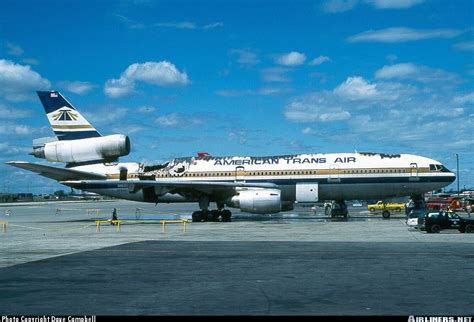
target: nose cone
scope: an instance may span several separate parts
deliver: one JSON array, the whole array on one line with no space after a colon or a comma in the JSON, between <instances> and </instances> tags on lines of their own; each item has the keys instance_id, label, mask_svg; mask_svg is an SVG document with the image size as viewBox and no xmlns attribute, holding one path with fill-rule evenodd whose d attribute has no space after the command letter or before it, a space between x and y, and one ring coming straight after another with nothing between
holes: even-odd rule
<instances>
[{"instance_id":1,"label":"nose cone","mask_svg":"<svg viewBox=\"0 0 474 322\"><path fill-rule=\"evenodd\" d=\"M448 175L449 176L448 181L449 179L449 183L453 183L456 179L456 175L452 172L450 171Z\"/></svg>"}]
</instances>

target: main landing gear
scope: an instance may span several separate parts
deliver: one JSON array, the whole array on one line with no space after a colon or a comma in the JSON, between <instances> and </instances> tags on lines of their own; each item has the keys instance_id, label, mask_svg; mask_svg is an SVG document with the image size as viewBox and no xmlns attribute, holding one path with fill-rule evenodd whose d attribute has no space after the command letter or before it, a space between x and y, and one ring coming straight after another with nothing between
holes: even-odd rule
<instances>
[{"instance_id":1,"label":"main landing gear","mask_svg":"<svg viewBox=\"0 0 474 322\"><path fill-rule=\"evenodd\" d=\"M199 199L199 206L201 210L193 212L192 217L192 222L204 222L208 221L219 222L219 221L226 222L230 222L232 214L230 210L224 209L224 204L218 202L217 205L218 210L209 210L209 198L206 196L204 196Z\"/></svg>"},{"instance_id":2,"label":"main landing gear","mask_svg":"<svg viewBox=\"0 0 474 322\"><path fill-rule=\"evenodd\" d=\"M193 212L192 217L192 222L203 222L210 221L217 222L221 221L224 222L231 222L231 218L232 214L230 210L225 209L223 210L211 210L197 211Z\"/></svg>"}]
</instances>

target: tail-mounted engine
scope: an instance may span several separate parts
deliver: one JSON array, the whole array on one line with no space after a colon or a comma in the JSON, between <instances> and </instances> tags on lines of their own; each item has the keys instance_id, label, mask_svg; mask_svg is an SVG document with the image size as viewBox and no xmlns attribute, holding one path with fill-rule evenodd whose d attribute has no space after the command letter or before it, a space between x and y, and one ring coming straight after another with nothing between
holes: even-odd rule
<instances>
[{"instance_id":1,"label":"tail-mounted engine","mask_svg":"<svg viewBox=\"0 0 474 322\"><path fill-rule=\"evenodd\" d=\"M68 140L39 143L33 143L33 151L31 154L38 158L43 158L51 162L75 163L91 161L100 161L109 162L116 161L118 157L125 156L130 153L130 140L128 136L117 134L102 137L98 137L74 140Z\"/></svg>"}]
</instances>

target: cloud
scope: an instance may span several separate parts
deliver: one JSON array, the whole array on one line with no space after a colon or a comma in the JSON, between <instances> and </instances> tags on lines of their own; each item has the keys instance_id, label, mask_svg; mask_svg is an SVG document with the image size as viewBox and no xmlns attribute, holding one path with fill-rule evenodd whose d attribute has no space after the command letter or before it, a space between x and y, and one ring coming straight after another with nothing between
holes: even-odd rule
<instances>
[{"instance_id":1,"label":"cloud","mask_svg":"<svg viewBox=\"0 0 474 322\"><path fill-rule=\"evenodd\" d=\"M135 91L135 83L132 81L123 77L118 78L120 79L115 79L107 80L104 87L104 92L108 97L115 98L123 97L128 96L134 93Z\"/></svg>"},{"instance_id":2,"label":"cloud","mask_svg":"<svg viewBox=\"0 0 474 322\"><path fill-rule=\"evenodd\" d=\"M31 111L25 109L11 108L8 107L0 104L0 120L9 119L11 119L26 118L31 116Z\"/></svg>"},{"instance_id":3,"label":"cloud","mask_svg":"<svg viewBox=\"0 0 474 322\"><path fill-rule=\"evenodd\" d=\"M129 108L107 105L109 106L103 106L97 107L92 111L84 111L83 113L86 119L88 119L92 124L103 125L108 126L116 122L125 118L131 118L131 114Z\"/></svg>"},{"instance_id":4,"label":"cloud","mask_svg":"<svg viewBox=\"0 0 474 322\"><path fill-rule=\"evenodd\" d=\"M30 66L17 64L11 61L0 59L0 97L3 97L8 100L13 101L23 101L33 98L35 90L46 90L50 88L51 84L48 80L43 78L40 74L32 70Z\"/></svg>"},{"instance_id":5,"label":"cloud","mask_svg":"<svg viewBox=\"0 0 474 322\"><path fill-rule=\"evenodd\" d=\"M7 53L10 55L18 57L23 55L24 54L24 50L19 46L15 44L8 42L6 44L7 49Z\"/></svg>"},{"instance_id":6,"label":"cloud","mask_svg":"<svg viewBox=\"0 0 474 322\"><path fill-rule=\"evenodd\" d=\"M287 119L293 122L303 123L312 122L329 122L345 120L351 117L351 113L343 108L340 100L331 92L318 92L298 97L292 100L285 108L284 114Z\"/></svg>"},{"instance_id":7,"label":"cloud","mask_svg":"<svg viewBox=\"0 0 474 322\"><path fill-rule=\"evenodd\" d=\"M170 113L172 114L165 115L158 117L155 121L155 123L160 125L164 127L189 127L189 126L202 124L204 122L201 118L197 117L190 116L186 116L179 113Z\"/></svg>"},{"instance_id":8,"label":"cloud","mask_svg":"<svg viewBox=\"0 0 474 322\"><path fill-rule=\"evenodd\" d=\"M263 88L255 89L225 89L216 91L216 95L224 97L235 97L255 95L260 95L264 96L275 95L287 92L291 90L286 88L285 89L276 87L261 87Z\"/></svg>"},{"instance_id":9,"label":"cloud","mask_svg":"<svg viewBox=\"0 0 474 322\"><path fill-rule=\"evenodd\" d=\"M295 66L300 65L304 63L307 57L303 54L295 51L292 51L292 52L276 56L275 61L278 64L286 66Z\"/></svg>"},{"instance_id":10,"label":"cloud","mask_svg":"<svg viewBox=\"0 0 474 322\"><path fill-rule=\"evenodd\" d=\"M466 41L468 42L463 42L455 44L453 47L456 49L464 51L468 51L473 52L474 50L474 41Z\"/></svg>"},{"instance_id":11,"label":"cloud","mask_svg":"<svg viewBox=\"0 0 474 322\"><path fill-rule=\"evenodd\" d=\"M361 3L365 3L371 5L377 9L407 9L425 2L425 0L326 0L321 5L321 11L325 13L339 13L348 11L353 9Z\"/></svg>"},{"instance_id":12,"label":"cloud","mask_svg":"<svg viewBox=\"0 0 474 322\"><path fill-rule=\"evenodd\" d=\"M312 60L309 64L310 65L318 65L328 62L332 60L328 57L326 56L318 56L318 57Z\"/></svg>"},{"instance_id":13,"label":"cloud","mask_svg":"<svg viewBox=\"0 0 474 322\"><path fill-rule=\"evenodd\" d=\"M230 52L231 55L237 55L238 57L237 61L239 64L246 65L255 65L259 63L260 63L260 61L256 53L243 49L231 49Z\"/></svg>"},{"instance_id":14,"label":"cloud","mask_svg":"<svg viewBox=\"0 0 474 322\"><path fill-rule=\"evenodd\" d=\"M38 65L39 63L39 62L37 59L33 58L24 58L23 60L22 58L22 63L30 65Z\"/></svg>"},{"instance_id":15,"label":"cloud","mask_svg":"<svg viewBox=\"0 0 474 322\"><path fill-rule=\"evenodd\" d=\"M201 26L197 25L196 23L192 22L184 21L186 22L165 22L155 23L150 26L154 27L165 28L183 29L194 30L198 29L207 30L214 29L219 27L223 27L225 25L221 22L217 22L208 24Z\"/></svg>"},{"instance_id":16,"label":"cloud","mask_svg":"<svg viewBox=\"0 0 474 322\"><path fill-rule=\"evenodd\" d=\"M321 5L321 10L326 13L338 13L347 11L351 10L358 4L358 0L330 0L323 2Z\"/></svg>"},{"instance_id":17,"label":"cloud","mask_svg":"<svg viewBox=\"0 0 474 322\"><path fill-rule=\"evenodd\" d=\"M88 93L96 87L95 85L89 82L79 81L60 81L59 84L62 87L66 89L66 90L79 95L83 95Z\"/></svg>"},{"instance_id":18,"label":"cloud","mask_svg":"<svg viewBox=\"0 0 474 322\"><path fill-rule=\"evenodd\" d=\"M190 83L186 72L180 72L175 66L175 65L167 61L162 61L160 62L146 62L142 64L136 63L129 66L127 68L121 75L119 79L112 79L107 81L104 88L104 91L107 96L114 98L127 96L135 92L135 84L139 81L158 86L184 86Z\"/></svg>"},{"instance_id":19,"label":"cloud","mask_svg":"<svg viewBox=\"0 0 474 322\"><path fill-rule=\"evenodd\" d=\"M20 155L22 156L27 153L31 152L31 148L21 147L19 147L15 145L11 145L7 143L1 143L0 141L0 154L3 156L9 156ZM25 174L21 172L20 177L24 175ZM3 181L6 178L2 178ZM1 128L0 126L0 130L1 132Z\"/></svg>"},{"instance_id":20,"label":"cloud","mask_svg":"<svg viewBox=\"0 0 474 322\"><path fill-rule=\"evenodd\" d=\"M291 122L305 124L301 134L315 135L327 144L340 144L350 142L348 146L359 147L365 149L385 147L389 149L394 147L407 153L429 153L439 155L446 154L446 146L432 137L443 138L443 142L453 142L457 152L472 156L472 128L474 128L474 92L457 93L454 87L435 86L431 83L418 82L415 87L411 81L418 81L411 78L403 79L399 82L394 82L392 78L378 78L367 80L360 76L351 76L331 90L314 92L292 98L284 107L283 112L286 119ZM392 72L389 77L406 74Z\"/></svg>"},{"instance_id":21,"label":"cloud","mask_svg":"<svg viewBox=\"0 0 474 322\"><path fill-rule=\"evenodd\" d=\"M151 26L158 27L170 28L183 29L197 29L197 25L195 23L191 22L165 22L161 23L155 23Z\"/></svg>"},{"instance_id":22,"label":"cloud","mask_svg":"<svg viewBox=\"0 0 474 322\"><path fill-rule=\"evenodd\" d=\"M13 124L4 123L0 125L0 134L4 135L25 136L29 136L34 133L38 133L38 130L33 128L26 125L23 125Z\"/></svg>"},{"instance_id":23,"label":"cloud","mask_svg":"<svg viewBox=\"0 0 474 322\"><path fill-rule=\"evenodd\" d=\"M351 76L331 91L326 91L316 92L294 98L287 105L284 110L284 114L287 119L293 122L305 123L310 122L329 122L349 120L355 114L370 110L378 111L391 108L396 105L401 97L407 97L417 92L409 85L388 82L372 83L359 76Z\"/></svg>"},{"instance_id":24,"label":"cloud","mask_svg":"<svg viewBox=\"0 0 474 322\"><path fill-rule=\"evenodd\" d=\"M426 1L424 0L365 0L366 2L371 4L378 9L398 9L409 8L422 3Z\"/></svg>"},{"instance_id":25,"label":"cloud","mask_svg":"<svg viewBox=\"0 0 474 322\"><path fill-rule=\"evenodd\" d=\"M352 36L347 39L350 42L380 42L391 43L413 41L436 38L454 38L461 34L464 31L453 29L415 29L403 27L394 27L378 30L370 30Z\"/></svg>"},{"instance_id":26,"label":"cloud","mask_svg":"<svg viewBox=\"0 0 474 322\"><path fill-rule=\"evenodd\" d=\"M454 97L452 101L456 104L474 104L474 92L471 92L471 93L464 95Z\"/></svg>"},{"instance_id":27,"label":"cloud","mask_svg":"<svg viewBox=\"0 0 474 322\"><path fill-rule=\"evenodd\" d=\"M150 106L143 106L139 108L138 107L138 111L141 113L147 113L145 114L152 113L153 113L158 110L154 107Z\"/></svg>"},{"instance_id":28,"label":"cloud","mask_svg":"<svg viewBox=\"0 0 474 322\"><path fill-rule=\"evenodd\" d=\"M217 27L222 27L225 25L221 22L218 22L209 24L203 26L202 29L206 30L210 29L219 28Z\"/></svg>"},{"instance_id":29,"label":"cloud","mask_svg":"<svg viewBox=\"0 0 474 322\"><path fill-rule=\"evenodd\" d=\"M131 29L159 28L179 29L188 30L198 30L196 29L207 30L214 29L219 27L223 27L225 25L221 22L215 22L200 26L194 22L187 21L175 22L158 22L149 24L141 23L143 22L138 22L123 15L117 14L113 14L117 19L128 28Z\"/></svg>"},{"instance_id":30,"label":"cloud","mask_svg":"<svg viewBox=\"0 0 474 322\"><path fill-rule=\"evenodd\" d=\"M287 76L287 74L290 70L289 68L281 67L270 67L272 68L267 68L260 71L262 79L267 82L288 82L292 80Z\"/></svg>"},{"instance_id":31,"label":"cloud","mask_svg":"<svg viewBox=\"0 0 474 322\"><path fill-rule=\"evenodd\" d=\"M142 81L151 84L163 86L178 86L187 85L189 82L187 74L184 72L180 72L172 63L165 61L159 62L147 62L142 64L136 63L129 66L121 76L133 81Z\"/></svg>"},{"instance_id":32,"label":"cloud","mask_svg":"<svg viewBox=\"0 0 474 322\"><path fill-rule=\"evenodd\" d=\"M375 97L380 96L380 94L376 87L378 85L368 83L364 78L360 77L348 77L346 81L337 87L334 91L334 93L349 100L361 100L370 99Z\"/></svg>"},{"instance_id":33,"label":"cloud","mask_svg":"<svg viewBox=\"0 0 474 322\"><path fill-rule=\"evenodd\" d=\"M375 76L378 79L396 79L403 80L407 79L422 82L429 83L438 82L450 84L460 82L459 78L456 74L448 72L444 70L438 69L434 69L426 66L418 65L411 63L401 63L392 65L384 66L380 69L376 71Z\"/></svg>"}]
</instances>

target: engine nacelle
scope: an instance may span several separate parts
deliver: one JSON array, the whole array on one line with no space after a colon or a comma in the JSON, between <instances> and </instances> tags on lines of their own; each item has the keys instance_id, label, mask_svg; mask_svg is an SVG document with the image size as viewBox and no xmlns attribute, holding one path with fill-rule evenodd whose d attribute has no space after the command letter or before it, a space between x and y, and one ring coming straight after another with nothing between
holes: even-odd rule
<instances>
[{"instance_id":1,"label":"engine nacelle","mask_svg":"<svg viewBox=\"0 0 474 322\"><path fill-rule=\"evenodd\" d=\"M89 138L76 140L58 141L46 143L43 148L37 148L34 150L33 155L40 158L44 158L51 162L75 163L100 160L113 161L119 157L128 155L130 152L130 140L128 136L118 134L103 137Z\"/></svg>"},{"instance_id":2,"label":"engine nacelle","mask_svg":"<svg viewBox=\"0 0 474 322\"><path fill-rule=\"evenodd\" d=\"M238 208L245 212L261 214L277 213L281 211L282 207L281 198L281 191L277 189L252 189L248 190L243 190L238 193L238 195L233 196L227 203L228 206Z\"/></svg>"}]
</instances>

